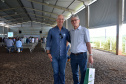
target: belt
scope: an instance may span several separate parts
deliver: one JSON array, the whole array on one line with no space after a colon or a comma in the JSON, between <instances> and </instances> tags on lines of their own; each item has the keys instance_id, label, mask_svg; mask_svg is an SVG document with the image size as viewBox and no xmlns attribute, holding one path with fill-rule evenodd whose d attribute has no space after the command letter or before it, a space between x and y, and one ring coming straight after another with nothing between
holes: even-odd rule
<instances>
[{"instance_id":1,"label":"belt","mask_svg":"<svg viewBox=\"0 0 126 84\"><path fill-rule=\"evenodd\" d=\"M70 54L79 55L84 53L85 52L82 52L78 53L72 53Z\"/></svg>"}]
</instances>

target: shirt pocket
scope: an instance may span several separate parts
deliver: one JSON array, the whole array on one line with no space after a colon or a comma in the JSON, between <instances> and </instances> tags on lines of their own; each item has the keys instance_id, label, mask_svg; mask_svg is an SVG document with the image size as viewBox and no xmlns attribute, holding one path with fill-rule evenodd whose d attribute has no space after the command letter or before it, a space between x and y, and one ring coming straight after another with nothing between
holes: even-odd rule
<instances>
[{"instance_id":1,"label":"shirt pocket","mask_svg":"<svg viewBox=\"0 0 126 84\"><path fill-rule=\"evenodd\" d=\"M84 33L83 32L79 32L78 35L78 43L80 43L84 41Z\"/></svg>"},{"instance_id":2,"label":"shirt pocket","mask_svg":"<svg viewBox=\"0 0 126 84\"><path fill-rule=\"evenodd\" d=\"M68 34L64 33L62 35L65 40L67 36L67 35Z\"/></svg>"}]
</instances>

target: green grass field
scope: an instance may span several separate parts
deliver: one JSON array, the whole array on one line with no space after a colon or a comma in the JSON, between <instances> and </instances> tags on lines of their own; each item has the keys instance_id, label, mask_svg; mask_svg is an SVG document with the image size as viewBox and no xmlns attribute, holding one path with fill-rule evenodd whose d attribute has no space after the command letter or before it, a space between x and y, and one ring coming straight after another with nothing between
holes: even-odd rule
<instances>
[{"instance_id":1,"label":"green grass field","mask_svg":"<svg viewBox=\"0 0 126 84\"><path fill-rule=\"evenodd\" d=\"M115 53L116 51L116 37L106 37L106 38L103 36L99 37L92 37L90 38L92 47L96 47L95 48L108 51L113 52ZM125 54L126 55L125 49L126 35L124 36L122 36L122 50L123 54ZM110 44L111 42L112 50L110 50L110 49ZM101 43L101 44L100 45L100 43Z\"/></svg>"}]
</instances>

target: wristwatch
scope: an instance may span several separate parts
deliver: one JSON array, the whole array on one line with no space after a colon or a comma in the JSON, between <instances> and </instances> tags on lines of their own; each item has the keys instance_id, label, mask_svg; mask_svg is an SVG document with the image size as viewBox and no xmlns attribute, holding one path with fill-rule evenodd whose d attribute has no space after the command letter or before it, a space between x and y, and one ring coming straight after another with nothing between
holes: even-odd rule
<instances>
[{"instance_id":1,"label":"wristwatch","mask_svg":"<svg viewBox=\"0 0 126 84\"><path fill-rule=\"evenodd\" d=\"M47 55L49 54L51 53L47 53Z\"/></svg>"},{"instance_id":2,"label":"wristwatch","mask_svg":"<svg viewBox=\"0 0 126 84\"><path fill-rule=\"evenodd\" d=\"M88 54L91 56L93 56L93 54Z\"/></svg>"}]
</instances>

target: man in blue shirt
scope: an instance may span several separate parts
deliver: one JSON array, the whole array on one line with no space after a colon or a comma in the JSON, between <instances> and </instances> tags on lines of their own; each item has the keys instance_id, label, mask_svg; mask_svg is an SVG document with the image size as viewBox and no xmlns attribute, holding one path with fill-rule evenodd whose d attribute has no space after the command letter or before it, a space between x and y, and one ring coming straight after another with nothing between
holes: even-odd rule
<instances>
[{"instance_id":1,"label":"man in blue shirt","mask_svg":"<svg viewBox=\"0 0 126 84\"><path fill-rule=\"evenodd\" d=\"M56 21L57 21L57 26L56 26L53 28L49 30L47 38L46 47L47 53L50 60L51 61L54 74L54 84L65 84L65 70L67 58L66 42L69 41L69 33L67 29L63 27L64 18L63 15L59 15Z\"/></svg>"},{"instance_id":2,"label":"man in blue shirt","mask_svg":"<svg viewBox=\"0 0 126 84\"><path fill-rule=\"evenodd\" d=\"M21 50L20 52L22 52L23 48L22 43L19 38L18 38L16 42L16 46L17 50L18 53L18 48L22 49Z\"/></svg>"},{"instance_id":3,"label":"man in blue shirt","mask_svg":"<svg viewBox=\"0 0 126 84\"><path fill-rule=\"evenodd\" d=\"M26 38L26 43L29 44L30 42L29 37Z\"/></svg>"},{"instance_id":4,"label":"man in blue shirt","mask_svg":"<svg viewBox=\"0 0 126 84\"><path fill-rule=\"evenodd\" d=\"M87 28L83 27L80 25L79 26L80 22L79 17L76 15L72 15L71 18L71 24L72 24L74 28L70 31L71 43L71 56L70 54L71 61L71 65L73 76L74 84L83 84L84 82L85 75L87 67L87 50L89 53L89 63L93 64L91 63L93 63L93 59L91 51L91 46L90 41L89 32ZM81 78L80 83L79 81L79 77L78 70L79 72L79 68L80 66Z\"/></svg>"},{"instance_id":5,"label":"man in blue shirt","mask_svg":"<svg viewBox=\"0 0 126 84\"><path fill-rule=\"evenodd\" d=\"M14 50L14 44L13 40L9 37L6 41L7 51L10 52L9 50L10 48L12 53Z\"/></svg>"}]
</instances>

